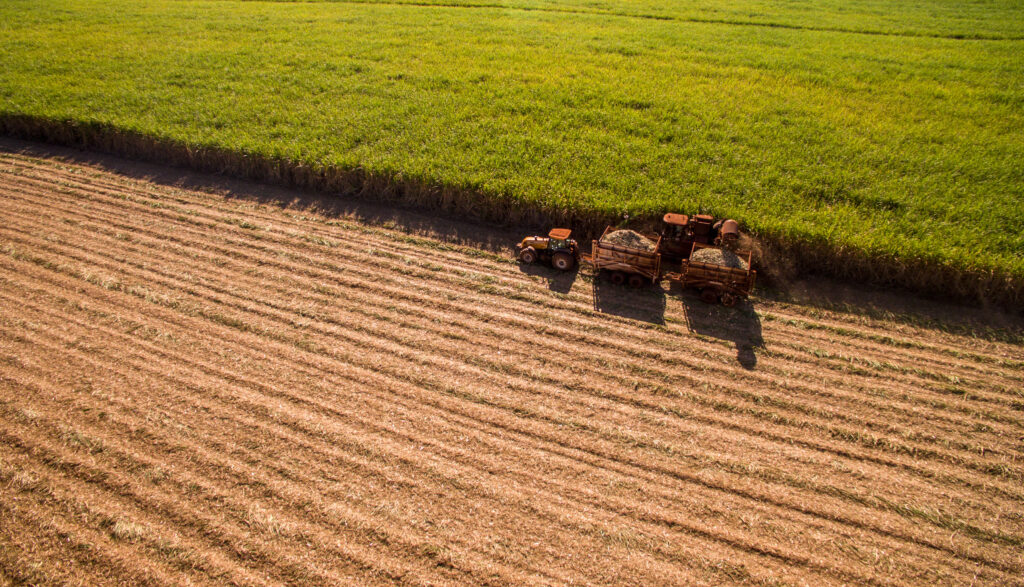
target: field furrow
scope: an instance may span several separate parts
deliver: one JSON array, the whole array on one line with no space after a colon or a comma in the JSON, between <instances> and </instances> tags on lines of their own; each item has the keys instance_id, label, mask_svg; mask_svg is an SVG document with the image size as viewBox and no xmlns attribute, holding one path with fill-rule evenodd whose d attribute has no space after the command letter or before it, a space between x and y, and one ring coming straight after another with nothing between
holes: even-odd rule
<instances>
[{"instance_id":1,"label":"field furrow","mask_svg":"<svg viewBox=\"0 0 1024 587\"><path fill-rule=\"evenodd\" d=\"M153 582L490 583L642 582L955 583L971 579L1005 583L1024 570L1021 347L880 319L766 300L732 311L708 308L673 291L614 291L581 273L567 289L550 289L554 273L522 271L503 256L305 208L283 207L119 176L94 167L4 153L0 161L0 391L0 490L9 496L0 515L3 571L15 581L40 577L137 577ZM662 318L652 323L597 310L600 297L661 307ZM9 532L11 523L37 528L37 539ZM9 552L36 553L20 568ZM65 548L70 566L48 562ZM749 346L753 364L736 355Z\"/></svg>"},{"instance_id":2,"label":"field furrow","mask_svg":"<svg viewBox=\"0 0 1024 587\"><path fill-rule=\"evenodd\" d=\"M811 391L814 395L829 394L824 389L822 385L819 385L811 389ZM841 414L837 416L833 414L828 414L828 418L834 418L839 417L837 418L844 419L844 415ZM971 430L971 436L976 439L977 434L977 430ZM259 264L263 264L267 262L266 259L258 259ZM396 290L394 295L402 295L400 290ZM913 387L912 383L902 383L908 387ZM831 402L835 402L835 395L834 393L830 400ZM321 298L323 299L315 300L318 303L323 303L325 299ZM859 422L854 422L859 425L864 425L863 421ZM600 342L598 342L597 345L599 348L601 347ZM963 420L961 419L957 420L950 420L957 422ZM820 409L816 411L821 414L822 412ZM146 243L145 246L153 246L147 243ZM331 276L317 276L320 277L333 277ZM661 375L667 377L663 372ZM764 383L763 378L760 382ZM108 235L110 237L114 235ZM708 367L702 367L706 369ZM830 382L834 384L836 382ZM849 375L847 378L850 379ZM869 422L867 425L870 426ZM900 389L895 389L898 390ZM436 304L436 300L435 301ZM664 358L663 359L664 362Z\"/></svg>"},{"instance_id":3,"label":"field furrow","mask_svg":"<svg viewBox=\"0 0 1024 587\"><path fill-rule=\"evenodd\" d=\"M252 413L256 407L255 411L259 412L261 407L265 413L268 409L264 406L259 406L251 405L246 407L246 410L237 418L243 421L243 423L250 427L258 426L258 422L247 421L244 414L247 412ZM322 456L331 454L331 450L326 450L322 447L318 447L317 455ZM459 487L465 488L466 481L464 477L460 477L458 484ZM349 438L354 434L358 434L358 431L348 431L344 433L344 437ZM491 471L495 470L492 465L485 466L486 471ZM508 496L503 497L503 502L508 503L508 499L515 499ZM225 410L225 406L218 406L219 410L219 414ZM395 482L409 484L408 480L404 481L397 481ZM414 439L415 442L421 443L424 441L420 439ZM422 444L417 444L421 450L425 446ZM187 385L187 382L176 382L183 385ZM276 439L279 445L282 439ZM434 425L434 431L438 428ZM71 340L77 340L76 338ZM227 404L229 407L231 404ZM353 447L357 449L359 447ZM538 512L532 512L535 514ZM576 511L574 507L574 511Z\"/></svg>"},{"instance_id":4,"label":"field furrow","mask_svg":"<svg viewBox=\"0 0 1024 587\"><path fill-rule=\"evenodd\" d=\"M976 395L975 399L977 400L985 400L985 397L980 397L980 399ZM921 371L919 370L915 370L915 373L921 373ZM889 366L893 365L890 362ZM776 355L778 354L776 351ZM935 376L932 377L935 378Z\"/></svg>"},{"instance_id":5,"label":"field furrow","mask_svg":"<svg viewBox=\"0 0 1024 587\"><path fill-rule=\"evenodd\" d=\"M842 433L842 432L841 431L841 433ZM902 450L902 449L901 448L901 450Z\"/></svg>"}]
</instances>

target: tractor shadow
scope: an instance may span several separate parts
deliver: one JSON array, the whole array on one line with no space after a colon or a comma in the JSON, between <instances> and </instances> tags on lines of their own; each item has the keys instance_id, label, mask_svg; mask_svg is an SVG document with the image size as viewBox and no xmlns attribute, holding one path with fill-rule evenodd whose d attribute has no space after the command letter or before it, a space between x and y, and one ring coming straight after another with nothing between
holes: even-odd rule
<instances>
[{"instance_id":1,"label":"tractor shadow","mask_svg":"<svg viewBox=\"0 0 1024 587\"><path fill-rule=\"evenodd\" d=\"M594 310L603 313L660 325L665 325L666 296L664 290L657 286L650 286L639 288L634 288L623 285L616 285L602 277L594 277L593 293Z\"/></svg>"},{"instance_id":2,"label":"tractor shadow","mask_svg":"<svg viewBox=\"0 0 1024 587\"><path fill-rule=\"evenodd\" d=\"M579 273L579 263L575 264L572 269L565 271L558 270L539 262L528 265L520 262L519 267L520 272L528 275L541 277L547 281L548 290L566 295L570 291Z\"/></svg>"},{"instance_id":3,"label":"tractor shadow","mask_svg":"<svg viewBox=\"0 0 1024 587\"><path fill-rule=\"evenodd\" d=\"M730 308L717 304L704 303L694 291L683 291L678 288L678 284L673 284L673 295L682 301L687 328L693 333L731 342L736 346L738 364L749 371L755 369L757 362L756 349L764 348L765 344L762 335L762 328L760 319L749 300L740 300L734 307Z\"/></svg>"}]
</instances>

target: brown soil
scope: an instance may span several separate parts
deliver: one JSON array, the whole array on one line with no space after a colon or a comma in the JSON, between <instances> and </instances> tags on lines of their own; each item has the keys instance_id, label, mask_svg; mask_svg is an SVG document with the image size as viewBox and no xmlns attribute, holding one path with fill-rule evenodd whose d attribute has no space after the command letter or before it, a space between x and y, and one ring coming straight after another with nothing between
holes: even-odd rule
<instances>
[{"instance_id":1,"label":"brown soil","mask_svg":"<svg viewBox=\"0 0 1024 587\"><path fill-rule=\"evenodd\" d=\"M1013 583L1024 571L1024 350L1013 331L986 331L969 337L963 324L834 306L763 298L733 310L703 305L689 292L616 290L587 276L517 266L508 254L456 243L497 238L472 225L450 225L415 214L366 222L287 192L246 194L244 186L212 193L67 160L35 157L0 149L0 500L0 578L17 583L595 583ZM456 234L444 242L421 233Z\"/></svg>"}]
</instances>

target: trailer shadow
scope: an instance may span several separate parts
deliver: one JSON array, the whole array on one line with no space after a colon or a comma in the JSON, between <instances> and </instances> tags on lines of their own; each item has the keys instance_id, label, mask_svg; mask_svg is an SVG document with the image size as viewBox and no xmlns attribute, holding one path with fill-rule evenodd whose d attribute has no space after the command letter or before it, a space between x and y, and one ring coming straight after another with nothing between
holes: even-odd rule
<instances>
[{"instance_id":1,"label":"trailer shadow","mask_svg":"<svg viewBox=\"0 0 1024 587\"><path fill-rule=\"evenodd\" d=\"M656 324L665 325L666 296L664 290L660 287L651 286L638 289L620 285L613 284L602 278L595 278L593 288L594 310L599 312Z\"/></svg>"},{"instance_id":2,"label":"trailer shadow","mask_svg":"<svg viewBox=\"0 0 1024 587\"><path fill-rule=\"evenodd\" d=\"M764 348L764 343L760 318L748 300L743 300L731 309L720 305L703 302L693 291L677 291L673 293L681 300L684 310L687 327L693 333L731 342L735 345L737 353L737 361L744 369L753 370L756 366L757 362L756 349Z\"/></svg>"},{"instance_id":3,"label":"trailer shadow","mask_svg":"<svg viewBox=\"0 0 1024 587\"><path fill-rule=\"evenodd\" d=\"M528 275L541 277L545 279L549 290L558 293L567 294L571 289L579 273L579 264L574 265L572 269L567 271L561 271L540 263L527 265L519 262L519 270L523 273Z\"/></svg>"}]
</instances>

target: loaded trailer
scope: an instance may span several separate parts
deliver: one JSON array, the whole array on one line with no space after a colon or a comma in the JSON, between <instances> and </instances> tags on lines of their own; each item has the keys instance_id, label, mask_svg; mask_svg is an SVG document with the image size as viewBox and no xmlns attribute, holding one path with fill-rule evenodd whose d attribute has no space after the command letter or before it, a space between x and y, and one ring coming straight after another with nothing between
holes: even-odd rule
<instances>
[{"instance_id":1,"label":"loaded trailer","mask_svg":"<svg viewBox=\"0 0 1024 587\"><path fill-rule=\"evenodd\" d=\"M620 285L626 283L633 287L639 287L657 282L661 277L661 256L657 250L662 238L657 238L654 250L648 251L638 248L609 242L606 237L615 230L609 225L600 238L592 241L592 247L591 256L583 258L590 263L594 269L595 273L605 273L613 283Z\"/></svg>"},{"instance_id":2,"label":"loaded trailer","mask_svg":"<svg viewBox=\"0 0 1024 587\"><path fill-rule=\"evenodd\" d=\"M683 288L691 288L699 290L701 299L708 303L720 302L726 306L734 306L738 300L747 298L752 290L757 273L751 267L752 253L748 251L739 251L735 253L737 257L744 260L745 268L693 260L693 253L700 249L716 249L721 247L693 243L693 248L688 258L682 261L679 273L666 273L665 278L678 282Z\"/></svg>"}]
</instances>

